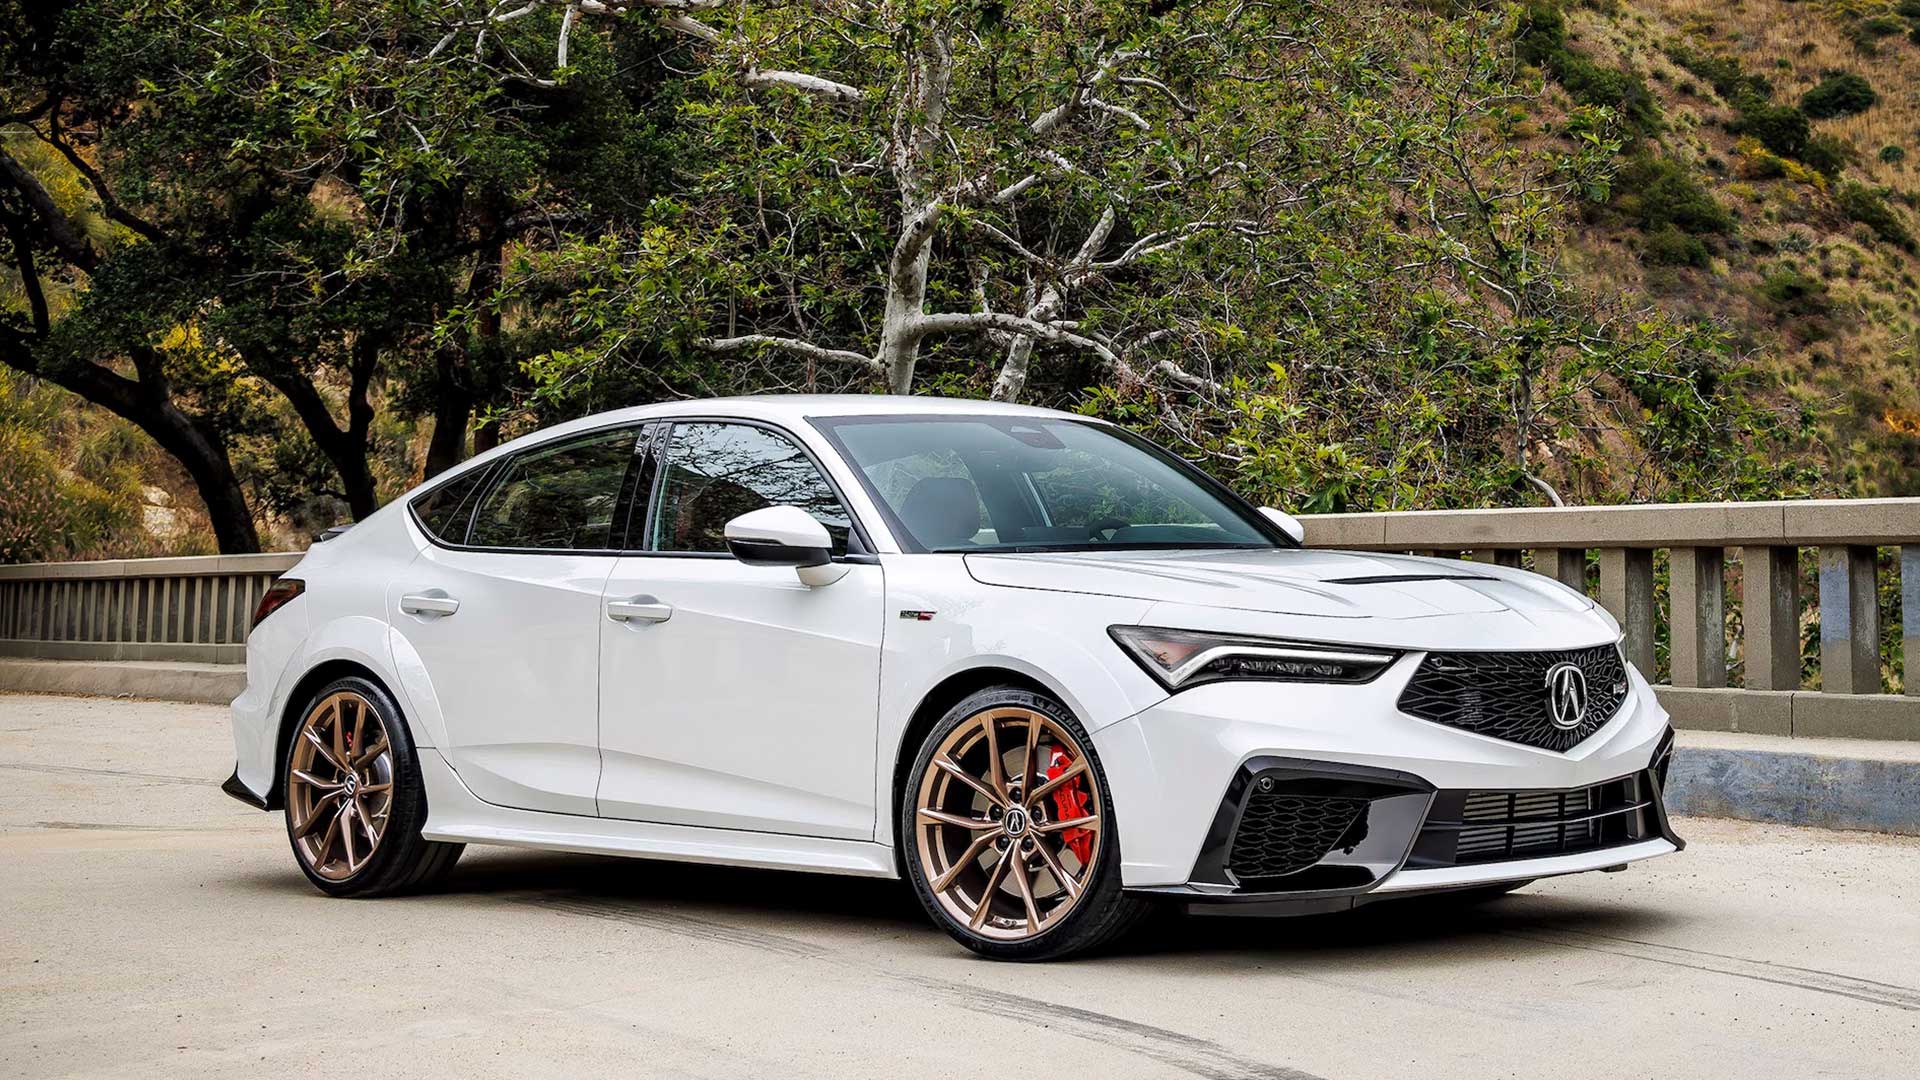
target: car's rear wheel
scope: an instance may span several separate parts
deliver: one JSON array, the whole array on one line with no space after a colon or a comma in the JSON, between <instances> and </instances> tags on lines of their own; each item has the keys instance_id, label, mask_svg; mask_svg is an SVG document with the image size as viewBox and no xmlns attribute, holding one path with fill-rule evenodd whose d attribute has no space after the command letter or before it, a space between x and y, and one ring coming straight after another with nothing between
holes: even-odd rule
<instances>
[{"instance_id":1,"label":"car's rear wheel","mask_svg":"<svg viewBox=\"0 0 1920 1080\"><path fill-rule=\"evenodd\" d=\"M371 897L418 889L443 875L459 857L464 845L432 842L419 835L427 812L415 751L396 703L384 689L364 677L345 677L322 688L309 701L290 739L284 771L286 821L290 842L301 869L315 886L333 896Z\"/></svg>"},{"instance_id":2,"label":"car's rear wheel","mask_svg":"<svg viewBox=\"0 0 1920 1080\"><path fill-rule=\"evenodd\" d=\"M1137 922L1148 905L1121 892L1116 825L1104 773L1084 729L1061 703L1041 694L1004 686L975 693L949 711L924 740L904 789L899 826L909 876L927 912L958 941L979 954L1001 959L1040 960L1086 951L1109 942Z\"/></svg>"}]
</instances>

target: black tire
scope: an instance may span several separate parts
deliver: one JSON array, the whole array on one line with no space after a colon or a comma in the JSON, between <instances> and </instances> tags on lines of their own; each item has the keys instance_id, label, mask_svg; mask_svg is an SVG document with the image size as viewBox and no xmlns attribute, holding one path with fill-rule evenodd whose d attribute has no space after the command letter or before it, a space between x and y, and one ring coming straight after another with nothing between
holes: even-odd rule
<instances>
[{"instance_id":1,"label":"black tire","mask_svg":"<svg viewBox=\"0 0 1920 1080\"><path fill-rule=\"evenodd\" d=\"M928 733L919 748L903 789L897 824L907 874L918 899L931 918L961 944L979 955L998 960L1043 961L1087 953L1112 943L1139 923L1151 910L1149 902L1122 892L1118 830L1106 777L1085 730L1065 706L1050 696L1012 687L995 687L976 692L950 709ZM949 913L932 891L919 850L921 833L916 826L920 790L935 753L956 730L985 711L998 708L1011 708L1039 712L1076 741L1095 782L1105 832L1085 876L1089 884L1055 924L1017 941L977 933Z\"/></svg>"},{"instance_id":2,"label":"black tire","mask_svg":"<svg viewBox=\"0 0 1920 1080\"><path fill-rule=\"evenodd\" d=\"M315 888L334 897L369 898L415 892L434 883L451 869L464 850L464 844L427 841L421 834L428 810L416 752L402 712L390 694L377 683L359 676L346 676L324 686L303 705L288 745L282 771L285 823L296 863ZM295 802L292 779L301 740L300 731L319 704L343 693L355 695L369 705L378 717L390 745L392 800L380 840L362 866L345 878L324 877L314 870L295 835Z\"/></svg>"}]
</instances>

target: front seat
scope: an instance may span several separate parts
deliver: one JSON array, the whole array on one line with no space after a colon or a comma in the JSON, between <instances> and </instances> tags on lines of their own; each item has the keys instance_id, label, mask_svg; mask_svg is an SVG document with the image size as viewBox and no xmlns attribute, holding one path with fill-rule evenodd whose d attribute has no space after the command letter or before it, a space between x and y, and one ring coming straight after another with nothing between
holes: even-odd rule
<instances>
[{"instance_id":1,"label":"front seat","mask_svg":"<svg viewBox=\"0 0 1920 1080\"><path fill-rule=\"evenodd\" d=\"M981 527L980 504L976 487L969 479L958 477L927 477L916 482L899 510L899 516L909 531L924 547L937 548L957 546L971 541Z\"/></svg>"}]
</instances>

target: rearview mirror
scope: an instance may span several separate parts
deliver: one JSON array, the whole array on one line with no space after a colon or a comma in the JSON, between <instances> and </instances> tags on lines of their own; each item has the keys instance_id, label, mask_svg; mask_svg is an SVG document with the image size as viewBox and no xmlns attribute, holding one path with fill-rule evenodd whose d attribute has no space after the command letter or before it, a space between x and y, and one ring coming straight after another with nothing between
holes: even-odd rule
<instances>
[{"instance_id":1,"label":"rearview mirror","mask_svg":"<svg viewBox=\"0 0 1920 1080\"><path fill-rule=\"evenodd\" d=\"M1304 544L1304 526L1297 518L1280 510L1270 507L1261 507L1259 513L1297 543Z\"/></svg>"},{"instance_id":2,"label":"rearview mirror","mask_svg":"<svg viewBox=\"0 0 1920 1080\"><path fill-rule=\"evenodd\" d=\"M830 584L846 574L847 566L832 563L832 539L823 525L804 511L792 506L771 506L742 515L725 523L724 533L731 555L747 565L793 567L803 583L813 587Z\"/></svg>"}]
</instances>

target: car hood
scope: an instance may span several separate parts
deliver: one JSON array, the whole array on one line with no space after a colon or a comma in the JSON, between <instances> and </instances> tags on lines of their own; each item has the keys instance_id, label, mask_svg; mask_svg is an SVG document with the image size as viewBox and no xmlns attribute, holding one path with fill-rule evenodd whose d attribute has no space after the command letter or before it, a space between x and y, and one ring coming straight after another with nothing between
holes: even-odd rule
<instances>
[{"instance_id":1,"label":"car hood","mask_svg":"<svg viewBox=\"0 0 1920 1080\"><path fill-rule=\"evenodd\" d=\"M1515 568L1401 555L1302 549L1180 550L965 555L966 568L974 579L987 585L1135 598L1161 603L1324 618L1403 620L1510 612L1522 615L1566 616L1591 611L1591 600L1543 576Z\"/></svg>"}]
</instances>

